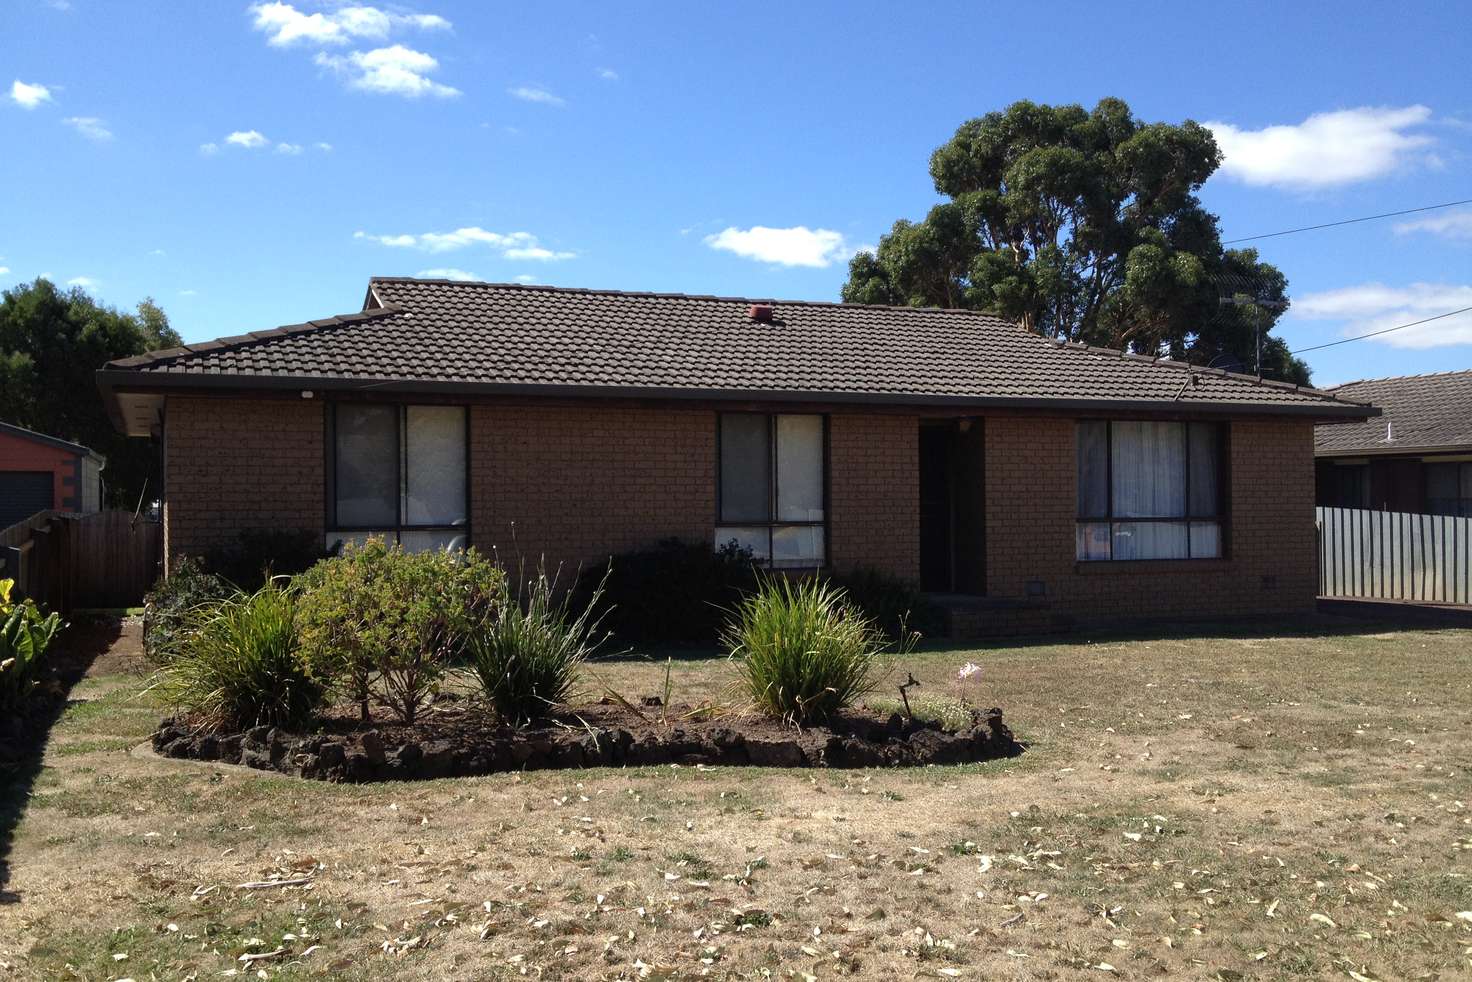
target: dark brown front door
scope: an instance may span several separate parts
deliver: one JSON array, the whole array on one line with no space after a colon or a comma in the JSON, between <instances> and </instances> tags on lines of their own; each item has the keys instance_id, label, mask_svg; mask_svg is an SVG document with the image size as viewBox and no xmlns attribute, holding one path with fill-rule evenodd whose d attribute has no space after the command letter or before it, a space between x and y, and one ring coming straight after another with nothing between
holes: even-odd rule
<instances>
[{"instance_id":1,"label":"dark brown front door","mask_svg":"<svg viewBox=\"0 0 1472 982\"><path fill-rule=\"evenodd\" d=\"M952 522L953 432L948 425L922 425L919 433L920 509L920 568L922 589L928 592L950 592L953 588Z\"/></svg>"}]
</instances>

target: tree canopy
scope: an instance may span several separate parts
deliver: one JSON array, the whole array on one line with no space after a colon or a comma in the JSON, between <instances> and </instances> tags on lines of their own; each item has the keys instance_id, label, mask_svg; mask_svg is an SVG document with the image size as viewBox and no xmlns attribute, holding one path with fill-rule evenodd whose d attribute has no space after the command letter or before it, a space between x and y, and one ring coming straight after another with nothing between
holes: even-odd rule
<instances>
[{"instance_id":1,"label":"tree canopy","mask_svg":"<svg viewBox=\"0 0 1472 982\"><path fill-rule=\"evenodd\" d=\"M1142 123L1120 99L1104 99L1090 112L1078 105L1050 106L1023 101L962 124L951 139L932 153L929 169L937 191L948 198L919 222L898 220L876 249L853 257L841 297L847 302L956 307L989 311L1014 320L1039 334L1249 372L1256 368L1257 331L1262 328L1262 368L1264 375L1307 383L1308 367L1268 333L1286 305L1286 277L1251 249L1223 249L1215 216L1203 208L1196 194L1223 159L1210 131L1196 123Z\"/></svg>"},{"instance_id":2,"label":"tree canopy","mask_svg":"<svg viewBox=\"0 0 1472 982\"><path fill-rule=\"evenodd\" d=\"M45 278L4 291L0 304L0 420L90 447L107 458L104 476L111 505L134 507L147 484L150 499L161 492L159 453L152 440L129 439L117 431L107 416L93 373L108 361L182 343L163 312L151 298L138 303L135 315L96 303L80 286L64 292Z\"/></svg>"}]
</instances>

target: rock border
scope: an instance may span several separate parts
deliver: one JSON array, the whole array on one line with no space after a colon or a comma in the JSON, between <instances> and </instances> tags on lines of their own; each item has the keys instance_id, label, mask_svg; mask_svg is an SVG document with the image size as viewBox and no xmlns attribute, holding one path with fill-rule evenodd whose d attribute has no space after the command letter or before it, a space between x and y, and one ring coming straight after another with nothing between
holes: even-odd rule
<instances>
[{"instance_id":1,"label":"rock border","mask_svg":"<svg viewBox=\"0 0 1472 982\"><path fill-rule=\"evenodd\" d=\"M156 753L164 757L226 763L324 781L352 783L472 776L526 770L682 764L686 765L849 768L906 767L977 762L1017 756L1024 750L1003 721L1000 708L974 713L970 727L947 732L937 724L900 717L850 716L839 729L814 727L773 732L769 722L749 734L742 731L740 717L696 725L671 725L638 730L615 726L542 726L519 729L489 725L481 738L469 744L447 739L409 739L389 746L377 728L344 734L295 734L266 725L231 734L201 730L178 718L164 718L150 740Z\"/></svg>"}]
</instances>

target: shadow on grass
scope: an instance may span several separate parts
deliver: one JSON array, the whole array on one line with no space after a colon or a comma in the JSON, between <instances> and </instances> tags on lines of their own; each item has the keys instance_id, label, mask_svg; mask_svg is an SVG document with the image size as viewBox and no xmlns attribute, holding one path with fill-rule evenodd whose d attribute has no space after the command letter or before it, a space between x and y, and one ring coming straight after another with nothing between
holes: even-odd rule
<instances>
[{"instance_id":1,"label":"shadow on grass","mask_svg":"<svg viewBox=\"0 0 1472 982\"><path fill-rule=\"evenodd\" d=\"M1182 621L1127 624L1100 629L1011 637L986 637L971 639L925 638L916 648L917 654L979 650L1007 650L1107 643L1208 639L1216 638L1238 640L1351 636L1386 631L1440 630L1454 625L1422 622L1412 617L1387 617L1377 618L1317 614L1292 618ZM636 644L612 639L603 646L594 663L639 663L662 664L671 659L677 663L704 662L727 658L727 653L716 644Z\"/></svg>"},{"instance_id":2,"label":"shadow on grass","mask_svg":"<svg viewBox=\"0 0 1472 982\"><path fill-rule=\"evenodd\" d=\"M69 697L71 690L83 678L94 661L111 647L121 633L121 622L115 617L96 618L83 616L78 618L58 636L47 658L49 674L44 684L47 691L35 699L25 711L23 736L14 741L0 743L0 904L18 903L19 895L8 889L10 878L10 854L17 827L24 814L33 788L43 768L42 761L51 730L73 701Z\"/></svg>"}]
</instances>

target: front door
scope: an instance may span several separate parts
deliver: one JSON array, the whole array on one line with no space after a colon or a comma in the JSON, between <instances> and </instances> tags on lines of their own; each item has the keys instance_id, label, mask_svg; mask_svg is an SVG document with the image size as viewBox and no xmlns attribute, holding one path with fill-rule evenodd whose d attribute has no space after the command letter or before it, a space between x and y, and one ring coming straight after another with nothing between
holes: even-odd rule
<instances>
[{"instance_id":1,"label":"front door","mask_svg":"<svg viewBox=\"0 0 1472 982\"><path fill-rule=\"evenodd\" d=\"M952 535L953 448L954 436L952 426L948 424L921 425L919 435L919 467L920 475L919 514L921 587L925 592L946 593L953 591L954 581Z\"/></svg>"}]
</instances>

